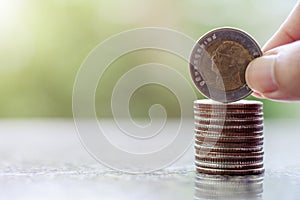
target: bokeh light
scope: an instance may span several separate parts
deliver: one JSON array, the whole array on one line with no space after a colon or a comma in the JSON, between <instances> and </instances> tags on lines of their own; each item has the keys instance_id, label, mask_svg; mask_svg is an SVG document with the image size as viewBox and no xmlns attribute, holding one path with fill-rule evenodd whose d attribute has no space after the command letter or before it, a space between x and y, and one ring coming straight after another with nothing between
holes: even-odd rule
<instances>
[{"instance_id":1,"label":"bokeh light","mask_svg":"<svg viewBox=\"0 0 300 200\"><path fill-rule=\"evenodd\" d=\"M49 117L72 118L72 90L77 71L88 53L98 44L110 36L132 28L155 26L173 29L190 36L196 40L207 31L220 26L233 26L244 30L253 36L262 45L268 40L284 20L297 1L293 0L282 1L254 0L249 1L231 0L189 0L185 1L133 0L124 1L120 0L105 1L89 0L91 1L79 0L68 1L64 0L39 1L35 0L0 0L0 89L1 93L0 104L0 117L5 118ZM100 88L102 96L96 95L97 108L102 110L101 117L110 117L110 112L106 103L111 95L111 89L123 71L119 71L118 65L127 70L134 66L154 61L174 67L189 79L188 65L177 57L168 53L149 50L128 54L112 64L111 71L103 80L108 88ZM155 102L168 105L170 117L179 117L176 109L172 111L172 107L176 107L177 103L169 92L155 86L138 89L132 99L131 110L134 117L143 117L147 106ZM270 118L296 118L300 116L299 112L294 111L300 108L300 103L284 103L265 101L265 117ZM156 99L148 98L154 94L158 94ZM199 94L199 98L203 97Z\"/></svg>"}]
</instances>

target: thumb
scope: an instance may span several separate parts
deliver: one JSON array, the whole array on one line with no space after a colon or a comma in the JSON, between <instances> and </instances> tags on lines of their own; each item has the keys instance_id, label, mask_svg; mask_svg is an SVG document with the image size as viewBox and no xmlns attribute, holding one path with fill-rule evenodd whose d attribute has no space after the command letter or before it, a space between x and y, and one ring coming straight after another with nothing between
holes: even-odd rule
<instances>
[{"instance_id":1,"label":"thumb","mask_svg":"<svg viewBox=\"0 0 300 200\"><path fill-rule=\"evenodd\" d=\"M261 57L255 59L251 62L249 64L246 71L246 81L249 87L259 96L274 100L287 101L293 101L300 100L300 41L299 41L282 46L278 47L267 52Z\"/></svg>"}]
</instances>

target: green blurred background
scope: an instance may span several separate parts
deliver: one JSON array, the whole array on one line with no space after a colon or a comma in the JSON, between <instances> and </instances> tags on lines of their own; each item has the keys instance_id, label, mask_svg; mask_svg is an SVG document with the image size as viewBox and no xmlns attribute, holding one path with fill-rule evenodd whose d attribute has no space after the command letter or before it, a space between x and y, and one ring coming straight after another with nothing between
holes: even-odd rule
<instances>
[{"instance_id":1,"label":"green blurred background","mask_svg":"<svg viewBox=\"0 0 300 200\"><path fill-rule=\"evenodd\" d=\"M150 26L171 28L190 36L196 40L207 31L220 26L233 26L244 30L249 33L262 45L269 39L286 17L296 2L296 0L248 0L188 0L184 1L176 0L126 0L115 0L107 1L95 0L91 1L85 0L46 0L42 1L34 0L0 0L0 89L1 93L0 104L0 118L28 118L50 117L67 118L72 117L72 90L77 71L84 59L95 46L110 36L129 29ZM189 72L187 63L174 55L164 52L152 50L143 50L130 53L114 62L100 82L96 95L97 112L100 117L111 117L110 98L113 87L119 77L131 68L137 65L150 62L156 62L172 66L189 79ZM156 85L152 86L147 85L138 89L131 98L130 107L133 117L146 117L149 106L155 103L162 103L166 108L170 117L177 117L179 113L178 102L172 93L165 88ZM265 118L299 118L300 103L284 103L265 101ZM202 98L199 93L198 97Z\"/></svg>"}]
</instances>

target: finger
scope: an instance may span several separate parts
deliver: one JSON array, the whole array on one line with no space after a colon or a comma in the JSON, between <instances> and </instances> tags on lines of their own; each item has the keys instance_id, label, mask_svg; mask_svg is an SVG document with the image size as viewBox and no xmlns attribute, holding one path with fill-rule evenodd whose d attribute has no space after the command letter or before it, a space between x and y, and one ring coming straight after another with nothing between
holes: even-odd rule
<instances>
[{"instance_id":1,"label":"finger","mask_svg":"<svg viewBox=\"0 0 300 200\"><path fill-rule=\"evenodd\" d=\"M257 93L261 94L263 97L275 100L287 101L291 101L300 100L300 41L297 41L290 44L284 45L267 52L265 55L254 60L248 65L246 72L246 81L249 87Z\"/></svg>"},{"instance_id":2,"label":"finger","mask_svg":"<svg viewBox=\"0 0 300 200\"><path fill-rule=\"evenodd\" d=\"M298 2L294 8L291 13L279 29L271 38L265 45L262 49L265 52L276 47L290 43L295 41L300 40L300 2Z\"/></svg>"}]
</instances>

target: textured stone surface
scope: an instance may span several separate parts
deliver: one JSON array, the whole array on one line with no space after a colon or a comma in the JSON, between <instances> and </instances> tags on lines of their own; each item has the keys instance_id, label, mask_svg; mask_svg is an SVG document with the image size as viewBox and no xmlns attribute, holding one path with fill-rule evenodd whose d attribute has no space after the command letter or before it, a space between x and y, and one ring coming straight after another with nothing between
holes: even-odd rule
<instances>
[{"instance_id":1,"label":"textured stone surface","mask_svg":"<svg viewBox=\"0 0 300 200\"><path fill-rule=\"evenodd\" d=\"M193 147L177 162L172 166L160 171L149 174L130 175L114 171L99 164L82 147L76 134L74 125L72 120L1 120L0 125L0 199L24 200L47 199L103 199L107 200L114 199L128 200L139 199L151 200L155 199L162 200L171 200L193 199L195 194L195 177L193 165ZM282 121L265 121L265 163L266 173L264 179L262 195L264 199L298 199L300 195L300 144L300 124L296 121L280 120Z\"/></svg>"}]
</instances>

